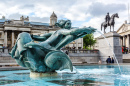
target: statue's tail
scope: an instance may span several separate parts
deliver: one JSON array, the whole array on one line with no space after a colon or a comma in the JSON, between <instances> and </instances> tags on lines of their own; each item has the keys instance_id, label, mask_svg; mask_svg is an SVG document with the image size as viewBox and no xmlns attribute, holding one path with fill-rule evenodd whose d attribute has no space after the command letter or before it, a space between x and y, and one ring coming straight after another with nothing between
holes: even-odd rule
<instances>
[{"instance_id":1,"label":"statue's tail","mask_svg":"<svg viewBox=\"0 0 130 86\"><path fill-rule=\"evenodd\" d=\"M49 52L46 56L44 60L44 61L46 65L47 66L53 70L57 70L70 69L72 72L73 70L73 66L71 61L68 56L64 53L60 51L51 51L53 52Z\"/></svg>"}]
</instances>

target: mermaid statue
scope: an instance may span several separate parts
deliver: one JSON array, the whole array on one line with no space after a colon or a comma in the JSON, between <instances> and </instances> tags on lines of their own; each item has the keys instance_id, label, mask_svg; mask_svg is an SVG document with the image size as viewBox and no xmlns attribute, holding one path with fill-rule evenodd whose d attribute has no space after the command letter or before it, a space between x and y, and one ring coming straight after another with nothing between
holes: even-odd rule
<instances>
[{"instance_id":1,"label":"mermaid statue","mask_svg":"<svg viewBox=\"0 0 130 86\"><path fill-rule=\"evenodd\" d=\"M71 60L70 60L68 55L67 55L63 52L62 52L61 48L73 41L79 38L81 38L85 36L86 34L90 34L96 31L94 30L97 30L91 27L77 28L71 28L71 21L69 20L59 20L55 25L61 28L63 28L51 33L47 33L40 36L36 35L30 35L29 33L25 32L20 33L17 38L16 42L10 53L11 57L14 58L19 65L27 68L32 72L44 73L49 72L55 72L55 70L57 70L70 69L72 72L73 70L73 66ZM37 41L38 41L38 43L34 42Z\"/></svg>"}]
</instances>

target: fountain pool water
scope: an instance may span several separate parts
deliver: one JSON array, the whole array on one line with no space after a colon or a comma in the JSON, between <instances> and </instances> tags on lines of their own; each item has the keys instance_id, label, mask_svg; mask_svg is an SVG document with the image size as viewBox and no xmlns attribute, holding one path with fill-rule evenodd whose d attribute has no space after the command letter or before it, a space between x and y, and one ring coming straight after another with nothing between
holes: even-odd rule
<instances>
[{"instance_id":1,"label":"fountain pool water","mask_svg":"<svg viewBox=\"0 0 130 86\"><path fill-rule=\"evenodd\" d=\"M108 86L129 86L130 84L130 65L121 65L120 67L122 71L122 75L120 75L118 66L116 65L91 65L87 66L75 66L77 70L80 73L76 73L75 69L73 73L72 73L67 69L66 69L62 71L58 71L57 70L58 74L57 76L46 77L40 78L30 78L29 75L30 71L28 70L10 71L1 71L0 74L0 85L13 86L64 86L62 85L67 86L65 85L70 86L74 85L81 86L93 86L98 85L103 86L107 85Z\"/></svg>"}]
</instances>

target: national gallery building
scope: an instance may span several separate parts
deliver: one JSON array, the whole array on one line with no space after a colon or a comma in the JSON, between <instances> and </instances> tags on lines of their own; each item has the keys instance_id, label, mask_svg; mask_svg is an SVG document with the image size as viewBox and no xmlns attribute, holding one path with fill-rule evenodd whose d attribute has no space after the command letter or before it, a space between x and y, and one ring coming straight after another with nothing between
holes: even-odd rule
<instances>
[{"instance_id":1,"label":"national gallery building","mask_svg":"<svg viewBox=\"0 0 130 86\"><path fill-rule=\"evenodd\" d=\"M50 23L35 22L31 22L29 21L29 17L26 17L26 18L22 16L21 15L20 20L7 19L3 16L1 20L0 18L0 48L2 48L4 46L10 48L12 48L14 45L16 41L18 34L22 32L27 32L34 35L39 35L47 33L57 31L55 30L62 29L56 26L55 25L56 21L57 23L57 17L55 13L53 12L51 16L50 17ZM82 49L83 47L83 39L81 38L77 40L76 40L69 44L64 47L69 48L75 47L77 49Z\"/></svg>"},{"instance_id":2,"label":"national gallery building","mask_svg":"<svg viewBox=\"0 0 130 86\"><path fill-rule=\"evenodd\" d=\"M126 20L125 23L121 25L121 26L117 31L117 33L121 35L120 39L120 43L122 47L124 46L128 48L128 51L130 51L130 23L126 23L128 22Z\"/></svg>"}]
</instances>

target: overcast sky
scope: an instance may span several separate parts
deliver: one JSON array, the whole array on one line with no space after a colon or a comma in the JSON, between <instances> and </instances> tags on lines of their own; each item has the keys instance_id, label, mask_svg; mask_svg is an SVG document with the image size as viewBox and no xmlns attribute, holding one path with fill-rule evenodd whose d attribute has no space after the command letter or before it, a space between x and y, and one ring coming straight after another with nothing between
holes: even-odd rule
<instances>
[{"instance_id":1,"label":"overcast sky","mask_svg":"<svg viewBox=\"0 0 130 86\"><path fill-rule=\"evenodd\" d=\"M0 17L4 16L3 15L8 19L19 19L22 15L26 17L27 16L29 16L30 20L31 21L35 21L40 22L49 23L49 18L53 11L57 14L58 20L63 19L70 19L72 22L72 26L75 27L91 26L97 28L99 31L101 27L101 23L105 21L105 19L104 19L108 11L110 15L110 16L115 13L118 13L119 17L120 18L116 18L115 23L115 30L116 30L123 24L125 20L128 20L128 2L130 5L130 1L128 0L0 0ZM109 31L109 28L107 28L107 31ZM97 33L95 33L95 36L97 36Z\"/></svg>"}]
</instances>

